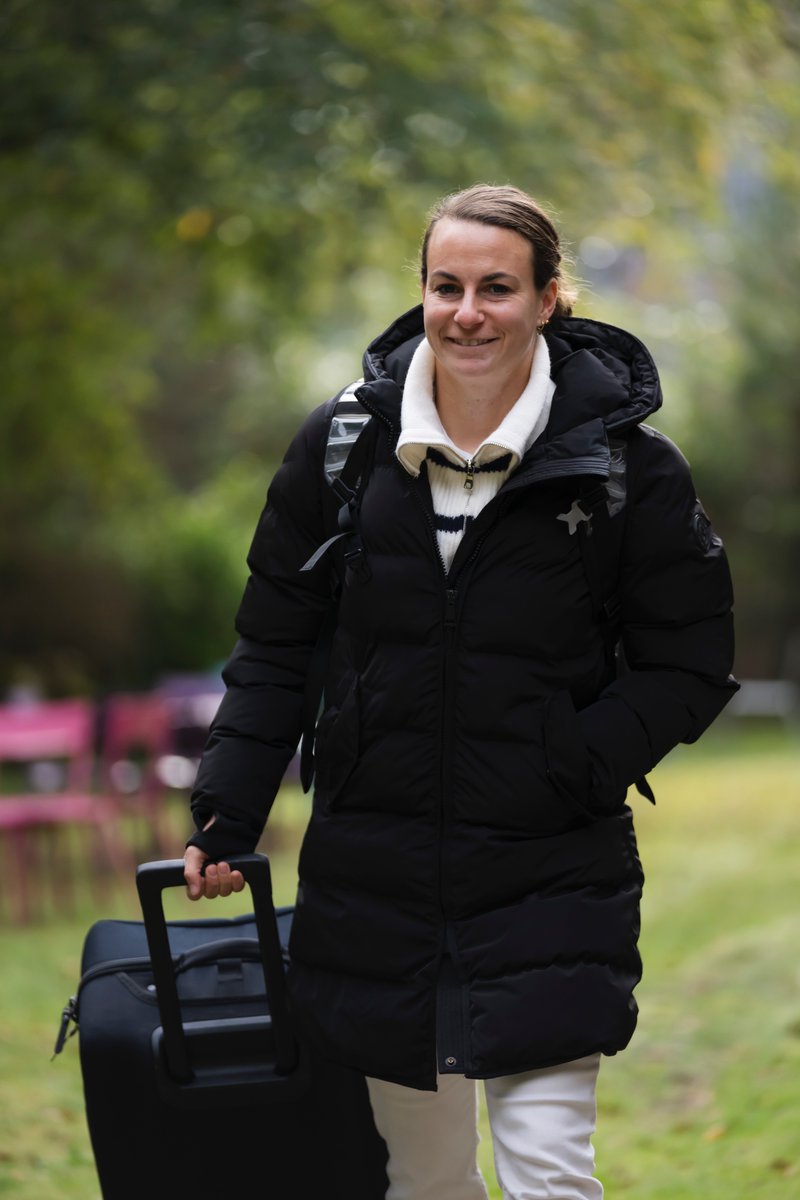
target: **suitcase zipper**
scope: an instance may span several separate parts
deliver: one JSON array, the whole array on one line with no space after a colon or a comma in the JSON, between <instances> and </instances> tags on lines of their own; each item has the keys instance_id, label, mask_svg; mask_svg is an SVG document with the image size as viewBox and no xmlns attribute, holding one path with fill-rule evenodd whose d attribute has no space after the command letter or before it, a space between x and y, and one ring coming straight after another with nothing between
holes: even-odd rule
<instances>
[{"instance_id":1,"label":"suitcase zipper","mask_svg":"<svg viewBox=\"0 0 800 1200\"><path fill-rule=\"evenodd\" d=\"M149 968L151 964L148 957L133 958L109 961L91 968L81 976L75 996L70 997L62 1012L59 1028L51 1061L61 1053L67 1040L77 1033L79 1024L79 1004L81 991L87 983L104 975L133 970ZM70 1030L70 1023L74 1023L74 1028Z\"/></svg>"},{"instance_id":2,"label":"suitcase zipper","mask_svg":"<svg viewBox=\"0 0 800 1200\"><path fill-rule=\"evenodd\" d=\"M125 959L112 960L95 966L89 969L81 976L75 996L70 997L62 1012L51 1062L62 1052L67 1040L78 1032L80 995L83 989L89 982L106 975L139 970L152 969L151 959L147 957L137 957ZM180 971L183 965L182 960L187 957L185 953L174 957L173 962L176 971ZM288 949L281 947L281 954L285 968L289 965ZM280 916L284 910L277 910ZM70 1029L70 1024L74 1024L74 1028ZM189 962L187 966L195 965Z\"/></svg>"}]
</instances>

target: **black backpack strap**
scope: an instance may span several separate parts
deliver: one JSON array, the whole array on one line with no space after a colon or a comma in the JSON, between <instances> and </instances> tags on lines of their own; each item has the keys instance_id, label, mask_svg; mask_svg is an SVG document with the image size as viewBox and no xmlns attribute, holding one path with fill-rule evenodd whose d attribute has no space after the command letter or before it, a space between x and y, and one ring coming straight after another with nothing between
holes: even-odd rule
<instances>
[{"instance_id":1,"label":"black backpack strap","mask_svg":"<svg viewBox=\"0 0 800 1200\"><path fill-rule=\"evenodd\" d=\"M597 484L580 495L578 504L586 519L577 524L578 539L591 599L593 616L602 633L609 668L615 668L616 648L619 637L621 605L618 590L618 555L613 553L611 519L608 509L608 492L605 484Z\"/></svg>"},{"instance_id":2,"label":"black backpack strap","mask_svg":"<svg viewBox=\"0 0 800 1200\"><path fill-rule=\"evenodd\" d=\"M598 483L581 494L577 502L583 516L576 525L585 573L591 598L593 616L601 631L609 673L616 676L622 668L617 652L621 628L621 602L619 592L619 568L621 527L612 522L622 520L619 514L627 503L626 472L626 446L624 442L613 442L612 447L612 470L608 483ZM640 794L655 805L655 797L646 778L642 777L633 784Z\"/></svg>"},{"instance_id":3,"label":"black backpack strap","mask_svg":"<svg viewBox=\"0 0 800 1200\"><path fill-rule=\"evenodd\" d=\"M337 622L338 606L333 601L326 612L311 658L306 676L303 703L303 729L300 750L300 779L303 791L307 793L312 785L314 774L314 753L315 731L321 704L330 653Z\"/></svg>"},{"instance_id":4,"label":"black backpack strap","mask_svg":"<svg viewBox=\"0 0 800 1200\"><path fill-rule=\"evenodd\" d=\"M627 440L623 438L609 438L609 474L607 480L590 482L574 503L572 512L559 517L569 522L571 531L577 532L592 605L593 616L602 631L610 668L614 671L617 645L620 632L621 605L619 593L619 577L622 531L624 517L620 516L627 503Z\"/></svg>"},{"instance_id":5,"label":"black backpack strap","mask_svg":"<svg viewBox=\"0 0 800 1200\"><path fill-rule=\"evenodd\" d=\"M363 490L367 480L374 452L378 425L349 393L348 388L335 405L326 453L326 481L342 503L337 516L338 532L323 543L302 567L302 571L313 570L335 543L345 536L352 540L344 556L346 564L362 582L370 578L360 534L358 511ZM346 421L351 437L337 439L333 435L336 422L344 427ZM341 415L345 405L348 411L345 416ZM344 443L340 451L339 443Z\"/></svg>"},{"instance_id":6,"label":"black backpack strap","mask_svg":"<svg viewBox=\"0 0 800 1200\"><path fill-rule=\"evenodd\" d=\"M365 425L372 417L357 398L357 393L364 380L359 379L347 386L334 398L329 407L329 420L324 459L324 471L327 482L331 485L341 474L346 465L353 447Z\"/></svg>"},{"instance_id":7,"label":"black backpack strap","mask_svg":"<svg viewBox=\"0 0 800 1200\"><path fill-rule=\"evenodd\" d=\"M350 385L334 403L325 464L326 481L342 503L337 515L338 532L323 543L300 570L313 570L336 542L348 538L343 557L346 571L351 572L361 582L368 581L370 573L360 533L359 506L374 455L378 424L365 411L352 394L357 385ZM300 759L300 779L304 791L308 792L313 781L315 730L321 706L331 649L338 619L338 603L334 596L325 615L310 661L304 690L303 725Z\"/></svg>"}]
</instances>

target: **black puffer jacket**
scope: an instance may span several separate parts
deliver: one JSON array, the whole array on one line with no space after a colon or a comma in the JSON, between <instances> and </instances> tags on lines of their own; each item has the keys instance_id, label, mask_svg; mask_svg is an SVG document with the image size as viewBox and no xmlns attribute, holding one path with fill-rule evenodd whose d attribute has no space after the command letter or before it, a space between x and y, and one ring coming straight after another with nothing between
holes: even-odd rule
<instances>
[{"instance_id":1,"label":"black puffer jacket","mask_svg":"<svg viewBox=\"0 0 800 1200\"><path fill-rule=\"evenodd\" d=\"M639 423L661 405L656 368L641 342L620 330L581 318L553 322L546 333L556 388L547 430L465 534L447 577L437 550L427 479L410 477L395 459L403 379L423 329L417 308L369 346L361 401L378 417L379 435L360 514L370 577L345 579L318 733L315 807L302 849L290 977L292 1006L303 1031L331 1057L380 1077L428 1090L435 1087L436 1068L489 1078L625 1047L635 1026L641 872L626 791L679 742L696 740L732 695L731 587L725 556L696 499L686 461L666 438ZM299 569L335 528L336 501L322 477L329 408L311 414L274 479L249 557L251 575L237 620L240 641L226 670L228 688L209 740L192 802L197 828L215 811L216 827L192 840L215 856L253 847L300 733L303 685L312 647L332 596L329 565L302 574ZM577 539L559 516L609 472L609 433L627 440L627 504L614 518L621 545L619 592L627 673L612 679Z\"/></svg>"}]
</instances>

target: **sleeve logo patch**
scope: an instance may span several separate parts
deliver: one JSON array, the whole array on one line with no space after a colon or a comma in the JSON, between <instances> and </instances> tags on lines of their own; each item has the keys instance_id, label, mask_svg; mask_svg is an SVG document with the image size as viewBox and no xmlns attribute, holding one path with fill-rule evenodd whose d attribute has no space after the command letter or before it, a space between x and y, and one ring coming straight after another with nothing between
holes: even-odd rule
<instances>
[{"instance_id":1,"label":"sleeve logo patch","mask_svg":"<svg viewBox=\"0 0 800 1200\"><path fill-rule=\"evenodd\" d=\"M707 553L714 547L720 544L720 540L716 536L710 521L702 508L699 504L692 518L692 529L696 541L703 553Z\"/></svg>"}]
</instances>

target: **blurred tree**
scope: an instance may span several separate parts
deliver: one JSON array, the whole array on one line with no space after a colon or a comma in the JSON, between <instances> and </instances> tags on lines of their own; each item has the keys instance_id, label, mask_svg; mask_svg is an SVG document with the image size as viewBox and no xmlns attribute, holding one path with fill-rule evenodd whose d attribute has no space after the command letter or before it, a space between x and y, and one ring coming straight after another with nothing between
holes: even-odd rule
<instances>
[{"instance_id":1,"label":"blurred tree","mask_svg":"<svg viewBox=\"0 0 800 1200\"><path fill-rule=\"evenodd\" d=\"M49 688L148 682L159 669L204 666L226 643L243 572L241 557L264 483L302 411L355 373L361 340L416 296L413 277L398 278L398 267L413 251L426 208L440 192L480 179L513 180L561 208L567 228L600 230L609 222L620 245L646 247L687 220L712 222L722 210L730 158L726 133L793 52L791 9L761 0L708 0L702 5L665 8L627 0L499 0L491 7L478 0L226 0L70 0L9 0L1 18L4 64L0 126L0 295L11 318L0 336L5 370L0 437L3 503L0 686L24 663L35 665ZM768 112L786 110L788 97L772 95Z\"/></svg>"},{"instance_id":2,"label":"blurred tree","mask_svg":"<svg viewBox=\"0 0 800 1200\"><path fill-rule=\"evenodd\" d=\"M738 567L736 582L740 671L746 675L787 676L800 681L800 392L796 364L800 333L800 244L796 216L800 185L800 162L791 148L800 129L800 74L795 76L781 110L770 113L776 139L767 157L745 136L736 174L729 184L730 225L740 231L730 269L736 279L730 310L731 369L713 381L709 362L703 372L709 384L693 416L693 439L711 498L724 516L730 553Z\"/></svg>"}]
</instances>

